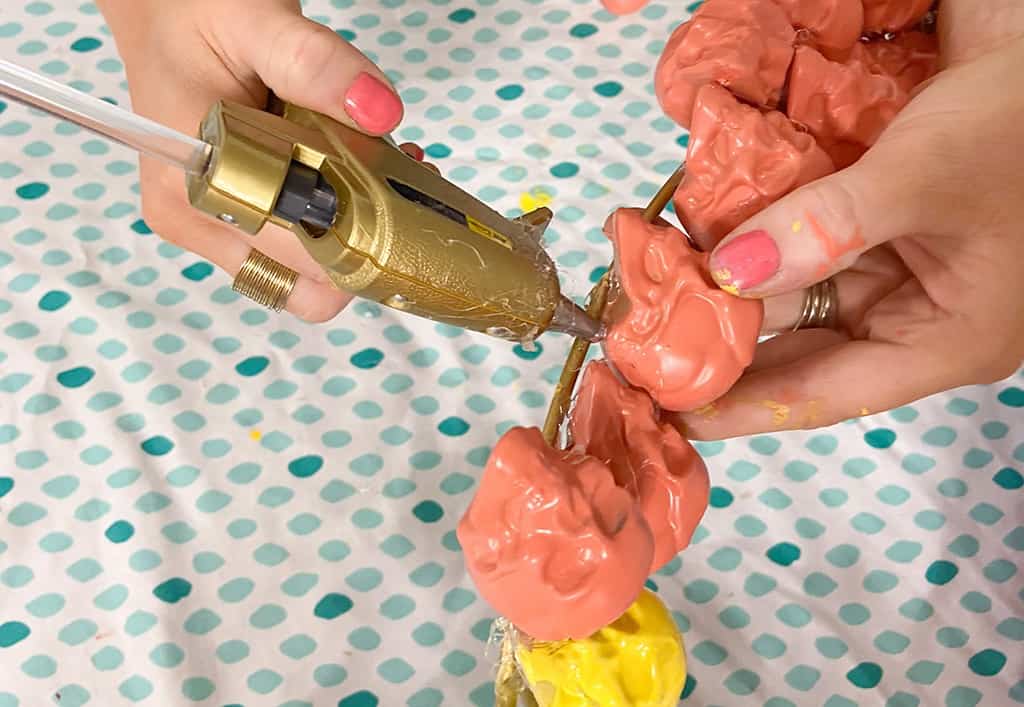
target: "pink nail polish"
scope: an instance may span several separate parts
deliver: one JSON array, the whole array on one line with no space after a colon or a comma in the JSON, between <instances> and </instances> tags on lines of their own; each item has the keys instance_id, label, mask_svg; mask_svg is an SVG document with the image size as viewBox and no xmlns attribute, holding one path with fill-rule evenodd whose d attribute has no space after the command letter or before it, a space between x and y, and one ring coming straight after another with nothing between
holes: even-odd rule
<instances>
[{"instance_id":1,"label":"pink nail polish","mask_svg":"<svg viewBox=\"0 0 1024 707\"><path fill-rule=\"evenodd\" d=\"M391 89L375 77L367 73L362 73L353 82L345 95L344 103L346 112L362 129L370 133L380 135L390 132L400 121L403 111L401 102Z\"/></svg>"},{"instance_id":2,"label":"pink nail polish","mask_svg":"<svg viewBox=\"0 0 1024 707\"><path fill-rule=\"evenodd\" d=\"M780 253L774 239L765 231L759 229L742 234L714 253L711 259L711 271L720 285L731 285L741 290L749 289L766 281L778 271L780 263Z\"/></svg>"}]
</instances>

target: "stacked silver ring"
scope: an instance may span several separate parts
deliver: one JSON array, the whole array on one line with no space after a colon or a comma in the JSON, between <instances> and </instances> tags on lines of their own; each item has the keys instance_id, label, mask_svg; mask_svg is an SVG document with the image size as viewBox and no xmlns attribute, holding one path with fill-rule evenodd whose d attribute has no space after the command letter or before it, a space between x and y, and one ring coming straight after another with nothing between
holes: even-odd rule
<instances>
[{"instance_id":1,"label":"stacked silver ring","mask_svg":"<svg viewBox=\"0 0 1024 707\"><path fill-rule=\"evenodd\" d=\"M804 329L823 328L835 328L838 322L838 296L837 289L833 280L829 278L812 286L805 291L803 308L799 318L794 326L793 331Z\"/></svg>"}]
</instances>

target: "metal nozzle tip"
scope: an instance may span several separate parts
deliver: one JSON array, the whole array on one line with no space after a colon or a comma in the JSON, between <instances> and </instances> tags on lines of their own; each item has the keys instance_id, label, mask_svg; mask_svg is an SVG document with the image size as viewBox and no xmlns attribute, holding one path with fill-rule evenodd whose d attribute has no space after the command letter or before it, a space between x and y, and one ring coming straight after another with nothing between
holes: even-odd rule
<instances>
[{"instance_id":1,"label":"metal nozzle tip","mask_svg":"<svg viewBox=\"0 0 1024 707\"><path fill-rule=\"evenodd\" d=\"M592 343L596 343L604 337L605 331L602 323L591 318L584 310L563 295L559 301L548 330L567 334L576 338L583 339Z\"/></svg>"}]
</instances>

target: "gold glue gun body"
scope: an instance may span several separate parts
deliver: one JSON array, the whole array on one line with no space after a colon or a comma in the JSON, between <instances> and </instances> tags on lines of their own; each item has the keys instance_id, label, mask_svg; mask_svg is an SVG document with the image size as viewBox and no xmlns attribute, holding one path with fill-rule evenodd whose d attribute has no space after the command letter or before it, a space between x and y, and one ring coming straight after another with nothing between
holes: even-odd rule
<instances>
[{"instance_id":1,"label":"gold glue gun body","mask_svg":"<svg viewBox=\"0 0 1024 707\"><path fill-rule=\"evenodd\" d=\"M549 330L591 340L599 339L601 326L561 293L556 269L540 242L552 213L544 208L510 221L383 139L366 136L318 113L288 104L276 103L272 113L223 101L213 107L201 127L199 138L213 147L206 169L188 175L188 194L192 206L254 235L269 221L292 231L338 289L411 314L508 340L529 341Z\"/></svg>"}]
</instances>

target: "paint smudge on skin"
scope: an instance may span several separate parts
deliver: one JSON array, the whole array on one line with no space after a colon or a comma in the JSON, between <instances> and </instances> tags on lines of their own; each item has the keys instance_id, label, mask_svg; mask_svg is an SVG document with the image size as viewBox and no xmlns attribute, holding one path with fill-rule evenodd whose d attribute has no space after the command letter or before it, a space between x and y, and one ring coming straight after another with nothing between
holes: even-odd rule
<instances>
[{"instance_id":1,"label":"paint smudge on skin","mask_svg":"<svg viewBox=\"0 0 1024 707\"><path fill-rule=\"evenodd\" d=\"M871 414L868 408L864 407L862 407L859 411L859 416L864 417L868 416Z\"/></svg>"},{"instance_id":2,"label":"paint smudge on skin","mask_svg":"<svg viewBox=\"0 0 1024 707\"><path fill-rule=\"evenodd\" d=\"M858 225L852 235L842 243L831 236L817 221L810 212L805 212L805 218L810 226L814 236L821 246L825 255L825 260L819 268L819 275L824 276L843 257L849 253L863 247L866 243Z\"/></svg>"},{"instance_id":3,"label":"paint smudge on skin","mask_svg":"<svg viewBox=\"0 0 1024 707\"><path fill-rule=\"evenodd\" d=\"M715 282L719 284L720 289L734 296L739 296L740 292L738 287L734 284L731 284L732 279L732 275L730 270L726 268L722 268L713 272L712 277Z\"/></svg>"},{"instance_id":4,"label":"paint smudge on skin","mask_svg":"<svg viewBox=\"0 0 1024 707\"><path fill-rule=\"evenodd\" d=\"M791 229L793 233L799 233L802 229L802 223L797 220L792 223Z\"/></svg>"},{"instance_id":5,"label":"paint smudge on skin","mask_svg":"<svg viewBox=\"0 0 1024 707\"><path fill-rule=\"evenodd\" d=\"M783 426L788 420L790 415L791 409L788 405L783 404L773 400L762 400L759 405L767 408L772 411L772 421L775 426Z\"/></svg>"},{"instance_id":6,"label":"paint smudge on skin","mask_svg":"<svg viewBox=\"0 0 1024 707\"><path fill-rule=\"evenodd\" d=\"M821 404L819 400L809 400L806 404L806 409L803 421L802 422L802 426L806 427L817 426L818 421L820 418L820 408Z\"/></svg>"},{"instance_id":7,"label":"paint smudge on skin","mask_svg":"<svg viewBox=\"0 0 1024 707\"><path fill-rule=\"evenodd\" d=\"M694 414L700 416L706 420L711 420L718 416L719 411L715 403L709 403L709 404L695 410L694 409Z\"/></svg>"}]
</instances>

